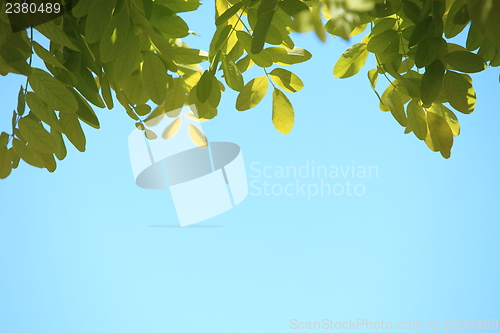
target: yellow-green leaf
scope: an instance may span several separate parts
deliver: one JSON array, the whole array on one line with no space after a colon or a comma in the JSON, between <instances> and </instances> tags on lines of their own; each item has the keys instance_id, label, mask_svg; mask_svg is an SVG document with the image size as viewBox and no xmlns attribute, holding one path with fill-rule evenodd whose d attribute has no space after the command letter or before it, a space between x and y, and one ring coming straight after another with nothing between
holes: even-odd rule
<instances>
[{"instance_id":1,"label":"yellow-green leaf","mask_svg":"<svg viewBox=\"0 0 500 333\"><path fill-rule=\"evenodd\" d=\"M429 112L433 112L439 115L444 119L445 119L453 133L453 136L458 136L460 133L460 125L457 116L450 110L447 107L440 103L433 103L431 107L427 108L428 113Z\"/></svg>"},{"instance_id":2,"label":"yellow-green leaf","mask_svg":"<svg viewBox=\"0 0 500 333\"><path fill-rule=\"evenodd\" d=\"M29 77L32 88L45 103L52 106L57 110L72 113L76 112L78 107L77 102L69 90L59 81L43 70L37 68L33 68L30 76Z\"/></svg>"},{"instance_id":3,"label":"yellow-green leaf","mask_svg":"<svg viewBox=\"0 0 500 333\"><path fill-rule=\"evenodd\" d=\"M113 64L113 76L116 82L116 83L120 84L127 81L127 80L134 71L138 69L141 57L141 53L139 37L135 36L129 36L129 38L125 41L120 49L116 58Z\"/></svg>"},{"instance_id":4,"label":"yellow-green leaf","mask_svg":"<svg viewBox=\"0 0 500 333\"><path fill-rule=\"evenodd\" d=\"M265 49L270 56L273 62L282 65L290 65L307 61L312 57L312 54L308 51L302 48L296 47L290 50L280 47L270 47Z\"/></svg>"},{"instance_id":5,"label":"yellow-green leaf","mask_svg":"<svg viewBox=\"0 0 500 333\"><path fill-rule=\"evenodd\" d=\"M29 146L38 152L43 153L54 153L57 149L57 144L53 137L45 130L42 124L28 118L24 117L19 120L19 129L24 139L28 142Z\"/></svg>"},{"instance_id":6,"label":"yellow-green leaf","mask_svg":"<svg viewBox=\"0 0 500 333\"><path fill-rule=\"evenodd\" d=\"M417 100L412 100L407 104L408 125L413 131L416 136L421 140L424 140L427 135L427 124L423 108L419 105Z\"/></svg>"},{"instance_id":7,"label":"yellow-green leaf","mask_svg":"<svg viewBox=\"0 0 500 333\"><path fill-rule=\"evenodd\" d=\"M111 93L109 82L106 75L101 75L100 80L101 91L102 95L107 107L109 110L113 109L114 105L113 99Z\"/></svg>"},{"instance_id":8,"label":"yellow-green leaf","mask_svg":"<svg viewBox=\"0 0 500 333\"><path fill-rule=\"evenodd\" d=\"M294 124L294 112L292 104L283 92L276 88L273 90L272 113L272 120L274 125L277 130L283 134L288 134L291 130Z\"/></svg>"},{"instance_id":9,"label":"yellow-green leaf","mask_svg":"<svg viewBox=\"0 0 500 333\"><path fill-rule=\"evenodd\" d=\"M202 148L204 148L208 147L208 143L206 138L204 134L199 127L196 126L190 123L188 125L188 132L191 139L196 145Z\"/></svg>"},{"instance_id":10,"label":"yellow-green leaf","mask_svg":"<svg viewBox=\"0 0 500 333\"><path fill-rule=\"evenodd\" d=\"M155 140L157 137L156 133L148 129L147 130L146 128L144 133L147 139L150 140Z\"/></svg>"},{"instance_id":11,"label":"yellow-green leaf","mask_svg":"<svg viewBox=\"0 0 500 333\"><path fill-rule=\"evenodd\" d=\"M244 85L243 77L240 71L233 61L227 56L223 54L222 57L222 66L224 77L226 82L229 87L236 91L241 91Z\"/></svg>"},{"instance_id":12,"label":"yellow-green leaf","mask_svg":"<svg viewBox=\"0 0 500 333\"><path fill-rule=\"evenodd\" d=\"M182 77L171 80L167 90L167 95L166 99L164 103L164 112L168 112L182 108L186 100L187 88Z\"/></svg>"},{"instance_id":13,"label":"yellow-green leaf","mask_svg":"<svg viewBox=\"0 0 500 333\"><path fill-rule=\"evenodd\" d=\"M4 179L8 177L10 175L12 168L11 161L11 157L7 148L5 145L1 145L0 148L0 179Z\"/></svg>"},{"instance_id":14,"label":"yellow-green leaf","mask_svg":"<svg viewBox=\"0 0 500 333\"><path fill-rule=\"evenodd\" d=\"M432 112L427 112L426 116L428 127L428 133L425 139L425 141L429 148L434 151L440 151L443 157L449 158L451 154L451 150L453 143L453 134L446 120L437 114Z\"/></svg>"},{"instance_id":15,"label":"yellow-green leaf","mask_svg":"<svg viewBox=\"0 0 500 333\"><path fill-rule=\"evenodd\" d=\"M75 91L73 90L72 92L76 99L78 103L78 110L76 113L77 117L88 125L94 128L98 129L100 128L100 124L96 115L93 109L92 108L83 97Z\"/></svg>"},{"instance_id":16,"label":"yellow-green leaf","mask_svg":"<svg viewBox=\"0 0 500 333\"><path fill-rule=\"evenodd\" d=\"M158 56L151 52L148 52L145 57L143 67L142 74L144 86L152 101L157 104L161 104L164 102L166 95L168 78L164 64Z\"/></svg>"},{"instance_id":17,"label":"yellow-green leaf","mask_svg":"<svg viewBox=\"0 0 500 333\"><path fill-rule=\"evenodd\" d=\"M174 136L178 131L182 123L182 119L183 118L179 117L175 119L174 119L165 129L162 135L163 140L164 139L168 139Z\"/></svg>"},{"instance_id":18,"label":"yellow-green leaf","mask_svg":"<svg viewBox=\"0 0 500 333\"><path fill-rule=\"evenodd\" d=\"M100 41L100 58L103 63L107 63L115 59L124 43L126 41L129 29L129 20L130 20L127 8L123 8L120 13L116 14L108 23L104 31Z\"/></svg>"},{"instance_id":19,"label":"yellow-green leaf","mask_svg":"<svg viewBox=\"0 0 500 333\"><path fill-rule=\"evenodd\" d=\"M238 95L236 103L236 109L239 111L243 111L252 108L258 104L266 94L268 87L268 82L266 76L261 76L253 79L246 84Z\"/></svg>"},{"instance_id":20,"label":"yellow-green leaf","mask_svg":"<svg viewBox=\"0 0 500 333\"><path fill-rule=\"evenodd\" d=\"M86 148L86 139L77 116L75 114L67 113L60 113L60 124L62 128L63 132L70 141L79 151L84 152Z\"/></svg>"},{"instance_id":21,"label":"yellow-green leaf","mask_svg":"<svg viewBox=\"0 0 500 333\"><path fill-rule=\"evenodd\" d=\"M256 54L252 52L252 39L250 35L246 32L242 31L237 31L236 33L238 40L243 46L251 58L258 66L263 67L269 67L273 65L273 61L270 55L268 54L267 49L260 52Z\"/></svg>"},{"instance_id":22,"label":"yellow-green leaf","mask_svg":"<svg viewBox=\"0 0 500 333\"><path fill-rule=\"evenodd\" d=\"M134 108L136 112L139 116L144 116L150 113L151 112L151 108L149 105L145 104L140 104L142 105L139 105Z\"/></svg>"},{"instance_id":23,"label":"yellow-green leaf","mask_svg":"<svg viewBox=\"0 0 500 333\"><path fill-rule=\"evenodd\" d=\"M389 92L387 96L387 100L388 108L390 109L391 113L393 116L401 126L406 127L407 123L407 117L404 108L404 102L401 98L401 93L396 90L392 90L394 91Z\"/></svg>"},{"instance_id":24,"label":"yellow-green leaf","mask_svg":"<svg viewBox=\"0 0 500 333\"><path fill-rule=\"evenodd\" d=\"M13 143L13 147L17 155L27 163L31 165L37 167L42 168L46 165L45 164L43 160L39 154L32 148L28 145L26 145L21 141L17 139L14 139L12 143Z\"/></svg>"},{"instance_id":25,"label":"yellow-green leaf","mask_svg":"<svg viewBox=\"0 0 500 333\"><path fill-rule=\"evenodd\" d=\"M85 26L85 33L86 41L90 44L96 42L101 38L106 27L111 18L114 9L116 5L116 0L93 0L88 13Z\"/></svg>"},{"instance_id":26,"label":"yellow-green leaf","mask_svg":"<svg viewBox=\"0 0 500 333\"><path fill-rule=\"evenodd\" d=\"M443 86L443 79L445 70L441 60L438 59L426 67L426 71L422 77L420 91L421 99L424 106L430 106L432 102L434 102L438 96Z\"/></svg>"},{"instance_id":27,"label":"yellow-green leaf","mask_svg":"<svg viewBox=\"0 0 500 333\"><path fill-rule=\"evenodd\" d=\"M54 138L57 144L57 150L55 153L56 157L60 160L63 160L66 156L67 152L66 148L61 132L51 127L51 134Z\"/></svg>"},{"instance_id":28,"label":"yellow-green leaf","mask_svg":"<svg viewBox=\"0 0 500 333\"><path fill-rule=\"evenodd\" d=\"M145 121L144 121L147 126L150 127L156 126L163 118L165 114L165 110L163 105L159 105L146 119Z\"/></svg>"},{"instance_id":29,"label":"yellow-green leaf","mask_svg":"<svg viewBox=\"0 0 500 333\"><path fill-rule=\"evenodd\" d=\"M243 4L241 3L243 2L237 2L228 9L217 18L215 22L216 26L222 25L224 23L237 13L241 8Z\"/></svg>"},{"instance_id":30,"label":"yellow-green leaf","mask_svg":"<svg viewBox=\"0 0 500 333\"><path fill-rule=\"evenodd\" d=\"M276 7L278 0L269 0L265 1L261 1L257 10L257 21L253 32L251 48L252 53L257 54L261 52L268 34Z\"/></svg>"},{"instance_id":31,"label":"yellow-green leaf","mask_svg":"<svg viewBox=\"0 0 500 333\"><path fill-rule=\"evenodd\" d=\"M280 68L276 68L269 73L273 81L285 90L293 93L298 91L302 89L304 85L300 78L295 74L287 70Z\"/></svg>"},{"instance_id":32,"label":"yellow-green leaf","mask_svg":"<svg viewBox=\"0 0 500 333\"><path fill-rule=\"evenodd\" d=\"M476 94L472 85L472 80L469 75L465 74L461 74L448 70L445 75L444 82L444 86L447 99L451 106L460 112L468 114L474 111L475 106L476 102Z\"/></svg>"},{"instance_id":33,"label":"yellow-green leaf","mask_svg":"<svg viewBox=\"0 0 500 333\"><path fill-rule=\"evenodd\" d=\"M466 73L474 73L482 71L486 68L486 63L481 57L476 54L466 51L457 51L446 54L443 58L453 69Z\"/></svg>"},{"instance_id":34,"label":"yellow-green leaf","mask_svg":"<svg viewBox=\"0 0 500 333\"><path fill-rule=\"evenodd\" d=\"M357 43L352 46L345 51L341 56L337 62L334 67L333 73L335 77L340 78L347 78L352 76L358 73L360 69L364 66L368 55L367 47L365 43Z\"/></svg>"},{"instance_id":35,"label":"yellow-green leaf","mask_svg":"<svg viewBox=\"0 0 500 333\"><path fill-rule=\"evenodd\" d=\"M62 29L55 25L54 20L49 21L49 22L39 25L35 27L38 31L48 39L54 42L67 47L71 49L76 51L80 51L79 49Z\"/></svg>"},{"instance_id":36,"label":"yellow-green leaf","mask_svg":"<svg viewBox=\"0 0 500 333\"><path fill-rule=\"evenodd\" d=\"M55 129L60 130L59 122L55 113L53 109L45 104L38 96L38 95L32 92L28 92L26 96L26 101L29 107L31 112L34 114L41 120Z\"/></svg>"}]
</instances>

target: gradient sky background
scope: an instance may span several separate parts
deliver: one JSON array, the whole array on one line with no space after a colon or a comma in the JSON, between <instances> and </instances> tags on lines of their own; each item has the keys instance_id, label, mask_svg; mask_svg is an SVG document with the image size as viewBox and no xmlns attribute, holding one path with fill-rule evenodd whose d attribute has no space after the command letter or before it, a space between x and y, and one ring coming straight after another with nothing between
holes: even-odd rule
<instances>
[{"instance_id":1,"label":"gradient sky background","mask_svg":"<svg viewBox=\"0 0 500 333\"><path fill-rule=\"evenodd\" d=\"M126 141L134 125L121 106L97 111L101 124L101 131L85 126L88 152L80 153L68 143L68 155L53 174L21 163L11 176L0 182L1 229L0 234L0 332L291 332L290 320L306 321L367 319L372 322L419 322L438 321L441 332L446 319L500 319L500 211L498 127L500 121L498 67L472 76L478 97L476 111L470 115L458 114L462 129L456 140L449 161L432 152L412 134L406 135L389 113L381 112L365 73L373 66L373 59L355 78L340 80L332 76L333 65L350 43L331 37L322 45L312 33L295 37L296 45L310 50L314 54L311 62L286 68L301 76L306 88L294 95L288 94L297 114L293 131L286 137L275 130L271 121L271 93L254 109L241 113L234 109L236 94L226 90L217 117L203 125L209 140L235 142L241 147L250 180L266 180L249 167L254 161L263 166L303 166L308 162L328 166L377 166L379 177L323 179L332 184L349 182L363 185L367 191L362 196L280 196L250 195L237 207L221 215L191 227L179 228L176 213L168 190L145 190L134 185ZM206 2L198 12L182 15L201 37L189 36L186 43L206 50L213 31L213 7ZM0 129L10 131L11 110L15 107L19 85L25 81L12 75L0 78L2 107ZM296 179L266 179L271 183L288 184ZM264 74L251 70L245 79ZM298 179L302 182L318 183L321 179Z\"/></svg>"}]
</instances>

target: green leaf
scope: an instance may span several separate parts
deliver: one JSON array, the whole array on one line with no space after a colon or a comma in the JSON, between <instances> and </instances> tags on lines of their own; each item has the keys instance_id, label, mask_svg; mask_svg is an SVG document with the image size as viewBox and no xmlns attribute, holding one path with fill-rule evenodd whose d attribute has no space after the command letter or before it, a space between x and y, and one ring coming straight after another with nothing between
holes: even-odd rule
<instances>
[{"instance_id":1,"label":"green leaf","mask_svg":"<svg viewBox=\"0 0 500 333\"><path fill-rule=\"evenodd\" d=\"M243 77L240 71L233 61L227 56L223 54L222 57L222 67L224 75L225 80L228 86L232 89L236 91L241 91L244 85Z\"/></svg>"},{"instance_id":2,"label":"green leaf","mask_svg":"<svg viewBox=\"0 0 500 333\"><path fill-rule=\"evenodd\" d=\"M352 46L345 51L341 56L337 62L334 67L333 73L335 77L340 78L347 78L352 76L358 73L360 69L364 66L368 55L367 46L365 43L357 43Z\"/></svg>"},{"instance_id":3,"label":"green leaf","mask_svg":"<svg viewBox=\"0 0 500 333\"><path fill-rule=\"evenodd\" d=\"M304 85L301 79L295 74L287 70L280 68L276 68L269 73L272 80L277 84L283 89L293 93L298 91L302 89Z\"/></svg>"},{"instance_id":4,"label":"green leaf","mask_svg":"<svg viewBox=\"0 0 500 333\"><path fill-rule=\"evenodd\" d=\"M76 112L78 105L76 100L67 88L59 81L43 70L34 67L30 76L29 77L30 83L33 89L44 102L52 106L57 110L71 113Z\"/></svg>"},{"instance_id":5,"label":"green leaf","mask_svg":"<svg viewBox=\"0 0 500 333\"><path fill-rule=\"evenodd\" d=\"M144 122L146 126L151 127L155 126L162 120L165 115L165 110L163 105L160 105L146 118ZM168 98L165 100L168 101Z\"/></svg>"},{"instance_id":6,"label":"green leaf","mask_svg":"<svg viewBox=\"0 0 500 333\"><path fill-rule=\"evenodd\" d=\"M180 17L174 14L172 11L165 7L158 5L157 6L155 1L153 4L153 13L151 18L151 22L155 28L157 28L163 34L168 37L175 38L181 38L186 37L189 33L189 28L185 21Z\"/></svg>"},{"instance_id":7,"label":"green leaf","mask_svg":"<svg viewBox=\"0 0 500 333\"><path fill-rule=\"evenodd\" d=\"M71 90L76 99L78 103L78 110L76 113L77 117L88 125L94 128L98 129L100 128L100 124L96 115L94 111L84 98L78 94L75 90Z\"/></svg>"},{"instance_id":8,"label":"green leaf","mask_svg":"<svg viewBox=\"0 0 500 333\"><path fill-rule=\"evenodd\" d=\"M194 11L195 10L200 6L200 1L198 0L156 0L159 4L163 5L175 12L177 13L182 12Z\"/></svg>"},{"instance_id":9,"label":"green leaf","mask_svg":"<svg viewBox=\"0 0 500 333\"><path fill-rule=\"evenodd\" d=\"M3 132L0 135L0 146L5 146L7 145L9 141L9 137L10 137L7 133Z\"/></svg>"},{"instance_id":10,"label":"green leaf","mask_svg":"<svg viewBox=\"0 0 500 333\"><path fill-rule=\"evenodd\" d=\"M474 73L482 71L486 68L486 63L481 57L476 54L470 52L462 51L457 51L446 54L443 58L453 69L466 73Z\"/></svg>"},{"instance_id":11,"label":"green leaf","mask_svg":"<svg viewBox=\"0 0 500 333\"><path fill-rule=\"evenodd\" d=\"M52 128L59 130L61 130L57 117L53 109L43 102L38 96L38 95L32 92L28 92L26 96L26 101L29 107L31 112L35 114L38 118L47 124Z\"/></svg>"},{"instance_id":12,"label":"green leaf","mask_svg":"<svg viewBox=\"0 0 500 333\"><path fill-rule=\"evenodd\" d=\"M209 97L211 93L212 89L212 82L213 82L212 78L215 77L209 72L211 71L205 71L202 75L196 87L197 87L197 96L198 100L202 103L205 103ZM213 87L214 90L217 87Z\"/></svg>"},{"instance_id":13,"label":"green leaf","mask_svg":"<svg viewBox=\"0 0 500 333\"><path fill-rule=\"evenodd\" d=\"M5 145L1 145L0 148L0 179L4 179L8 177L10 175L12 168L11 161L11 157L7 148Z\"/></svg>"},{"instance_id":14,"label":"green leaf","mask_svg":"<svg viewBox=\"0 0 500 333\"><path fill-rule=\"evenodd\" d=\"M116 5L116 0L93 0L88 13L85 26L85 35L87 43L91 44L96 42L100 40L107 25L111 18L114 9Z\"/></svg>"},{"instance_id":15,"label":"green leaf","mask_svg":"<svg viewBox=\"0 0 500 333\"><path fill-rule=\"evenodd\" d=\"M421 40L429 36L432 32L434 26L432 17L427 17L416 25L412 32L411 37L410 36L408 47L410 48L415 45Z\"/></svg>"},{"instance_id":16,"label":"green leaf","mask_svg":"<svg viewBox=\"0 0 500 333\"><path fill-rule=\"evenodd\" d=\"M238 95L236 103L236 109L239 111L244 111L252 108L258 104L266 94L268 87L268 82L266 76L261 76L253 79L246 84Z\"/></svg>"},{"instance_id":17,"label":"green leaf","mask_svg":"<svg viewBox=\"0 0 500 333\"><path fill-rule=\"evenodd\" d=\"M129 38L125 41L117 55L116 59L113 63L113 76L116 82L116 83L120 84L126 82L132 73L139 68L139 64L142 56L141 51L139 38L136 36L129 36Z\"/></svg>"},{"instance_id":18,"label":"green leaf","mask_svg":"<svg viewBox=\"0 0 500 333\"><path fill-rule=\"evenodd\" d=\"M22 159L27 163L31 165L37 167L42 168L46 165L45 164L43 160L39 154L33 149L29 146L25 145L21 140L15 139L13 141L13 147L18 156Z\"/></svg>"},{"instance_id":19,"label":"green leaf","mask_svg":"<svg viewBox=\"0 0 500 333\"><path fill-rule=\"evenodd\" d=\"M385 51L393 41L398 34L396 31L391 29L376 35L372 36L369 40L367 46L368 51L374 53L381 53Z\"/></svg>"},{"instance_id":20,"label":"green leaf","mask_svg":"<svg viewBox=\"0 0 500 333\"><path fill-rule=\"evenodd\" d=\"M124 8L109 21L106 27L100 40L100 48L99 52L100 58L102 63L107 63L114 60L117 56L121 48L124 44L127 39L129 28L129 23L130 19L128 14L128 10Z\"/></svg>"},{"instance_id":21,"label":"green leaf","mask_svg":"<svg viewBox=\"0 0 500 333\"><path fill-rule=\"evenodd\" d=\"M140 104L142 105L139 105L134 108L136 112L139 116L144 116L150 113L151 112L151 108L149 105L145 104Z\"/></svg>"},{"instance_id":22,"label":"green leaf","mask_svg":"<svg viewBox=\"0 0 500 333\"><path fill-rule=\"evenodd\" d=\"M373 28L371 32L372 35L376 35L386 31L393 28L396 23L397 20L394 18L384 18L377 22Z\"/></svg>"},{"instance_id":23,"label":"green leaf","mask_svg":"<svg viewBox=\"0 0 500 333\"><path fill-rule=\"evenodd\" d=\"M80 50L62 29L55 25L53 20L46 23L39 25L35 27L38 31L48 39L54 42L67 47L71 49L76 51L80 51Z\"/></svg>"},{"instance_id":24,"label":"green leaf","mask_svg":"<svg viewBox=\"0 0 500 333\"><path fill-rule=\"evenodd\" d=\"M30 119L24 117L19 120L19 129L23 137L33 149L40 153L54 153L57 149L57 144L53 137L45 130L42 124Z\"/></svg>"},{"instance_id":25,"label":"green leaf","mask_svg":"<svg viewBox=\"0 0 500 333\"><path fill-rule=\"evenodd\" d=\"M470 51L476 50L476 49L480 47L482 43L484 38L480 30L477 26L476 24L472 23L469 28L469 29L466 42L466 49Z\"/></svg>"},{"instance_id":26,"label":"green leaf","mask_svg":"<svg viewBox=\"0 0 500 333\"><path fill-rule=\"evenodd\" d=\"M19 116L22 116L24 114L25 108L25 98L23 86L21 84L18 94L17 108L16 109Z\"/></svg>"},{"instance_id":27,"label":"green leaf","mask_svg":"<svg viewBox=\"0 0 500 333\"><path fill-rule=\"evenodd\" d=\"M432 102L434 102L438 96L443 86L443 80L445 69L440 59L436 60L427 67L425 72L422 78L421 83L420 92L422 101L424 106L430 106Z\"/></svg>"},{"instance_id":28,"label":"green leaf","mask_svg":"<svg viewBox=\"0 0 500 333\"><path fill-rule=\"evenodd\" d=\"M100 79L101 91L102 95L107 107L109 110L113 109L114 105L113 99L112 97L108 79L107 80L107 75L101 75Z\"/></svg>"},{"instance_id":29,"label":"green leaf","mask_svg":"<svg viewBox=\"0 0 500 333\"><path fill-rule=\"evenodd\" d=\"M302 11L309 11L309 8L305 3L298 0L284 0L279 2L279 6L284 12L290 16L294 16Z\"/></svg>"},{"instance_id":30,"label":"green leaf","mask_svg":"<svg viewBox=\"0 0 500 333\"><path fill-rule=\"evenodd\" d=\"M448 158L451 156L451 150L453 143L453 134L447 122L442 117L435 113L431 112L426 112L426 118L428 126L428 133L425 139L425 141L429 148L434 151L440 151L443 157Z\"/></svg>"},{"instance_id":31,"label":"green leaf","mask_svg":"<svg viewBox=\"0 0 500 333\"><path fill-rule=\"evenodd\" d=\"M40 156L44 162L44 167L51 173L55 171L57 166L53 154L39 153Z\"/></svg>"},{"instance_id":32,"label":"green leaf","mask_svg":"<svg viewBox=\"0 0 500 333\"><path fill-rule=\"evenodd\" d=\"M167 90L167 94L166 99L164 103L164 112L168 112L182 108L186 100L186 94L188 91L183 79L181 78L174 78L171 82Z\"/></svg>"},{"instance_id":33,"label":"green leaf","mask_svg":"<svg viewBox=\"0 0 500 333\"><path fill-rule=\"evenodd\" d=\"M135 71L130 77L122 88L123 93L131 104L142 104L148 101L149 97L144 88L143 80L140 71ZM119 96L117 93L117 98ZM123 105L121 101L119 102Z\"/></svg>"},{"instance_id":34,"label":"green leaf","mask_svg":"<svg viewBox=\"0 0 500 333\"><path fill-rule=\"evenodd\" d=\"M252 53L257 54L261 52L264 46L271 24L275 11L278 8L276 7L278 0L269 0L265 1L261 1L258 8L257 13L258 13L256 25L253 32L253 36L251 45L251 49Z\"/></svg>"},{"instance_id":35,"label":"green leaf","mask_svg":"<svg viewBox=\"0 0 500 333\"><path fill-rule=\"evenodd\" d=\"M444 119L445 119L453 133L453 136L458 136L460 133L460 125L457 116L450 110L447 107L440 103L433 103L431 107L427 108L428 113L429 112L433 112L439 115Z\"/></svg>"},{"instance_id":36,"label":"green leaf","mask_svg":"<svg viewBox=\"0 0 500 333\"><path fill-rule=\"evenodd\" d=\"M86 148L86 139L77 116L75 114L67 113L60 113L60 124L63 130L62 131L70 141L80 152L84 152Z\"/></svg>"},{"instance_id":37,"label":"green leaf","mask_svg":"<svg viewBox=\"0 0 500 333\"><path fill-rule=\"evenodd\" d=\"M474 89L472 85L472 80L469 75L465 74L461 74L448 70L445 75L444 82L445 91L448 101L452 107L461 112L468 114L473 112L475 107L476 101L476 95Z\"/></svg>"},{"instance_id":38,"label":"green leaf","mask_svg":"<svg viewBox=\"0 0 500 333\"><path fill-rule=\"evenodd\" d=\"M452 5L448 13L444 28L445 36L449 39L454 37L460 33L464 29L468 22L468 20L461 20L456 18L457 14L460 16L459 12L464 10L464 6L467 4L467 0L455 0ZM453 22L457 21L458 23ZM462 17L463 13L462 11Z\"/></svg>"},{"instance_id":39,"label":"green leaf","mask_svg":"<svg viewBox=\"0 0 500 333\"><path fill-rule=\"evenodd\" d=\"M47 50L35 41L32 42L32 43L35 53L47 64L58 67L66 71L67 71L66 67L55 57Z\"/></svg>"},{"instance_id":40,"label":"green leaf","mask_svg":"<svg viewBox=\"0 0 500 333\"><path fill-rule=\"evenodd\" d=\"M197 64L204 61L207 61L208 59L206 52L201 50L183 47L180 47L175 49L175 61L182 64L189 65Z\"/></svg>"},{"instance_id":41,"label":"green leaf","mask_svg":"<svg viewBox=\"0 0 500 333\"><path fill-rule=\"evenodd\" d=\"M60 160L62 160L66 157L67 153L66 147L62 136L61 132L56 130L53 128L51 128L51 134L54 138L57 144L57 150L55 153L56 157Z\"/></svg>"},{"instance_id":42,"label":"green leaf","mask_svg":"<svg viewBox=\"0 0 500 333\"><path fill-rule=\"evenodd\" d=\"M273 123L277 130L283 134L288 134L291 130L293 126L294 122L294 112L292 104L283 92L276 88L273 90L272 111L272 119Z\"/></svg>"},{"instance_id":43,"label":"green leaf","mask_svg":"<svg viewBox=\"0 0 500 333\"><path fill-rule=\"evenodd\" d=\"M418 68L426 67L430 64L437 58L439 53L445 53L447 46L446 41L440 37L431 37L421 41L418 45L415 55L415 63Z\"/></svg>"},{"instance_id":44,"label":"green leaf","mask_svg":"<svg viewBox=\"0 0 500 333\"><path fill-rule=\"evenodd\" d=\"M243 31L237 31L236 34L238 39L241 43L251 58L258 66L263 67L269 67L273 65L273 60L266 50L263 50L257 54L252 53L252 40L251 36L247 33Z\"/></svg>"},{"instance_id":45,"label":"green leaf","mask_svg":"<svg viewBox=\"0 0 500 333\"><path fill-rule=\"evenodd\" d=\"M413 131L417 138L423 141L427 135L427 124L424 111L420 105L419 105L417 100L412 100L407 104L408 125Z\"/></svg>"},{"instance_id":46,"label":"green leaf","mask_svg":"<svg viewBox=\"0 0 500 333\"><path fill-rule=\"evenodd\" d=\"M243 5L241 1L239 2L238 2L233 5L218 17L215 22L216 26L219 26L226 22L240 10L242 6Z\"/></svg>"},{"instance_id":47,"label":"green leaf","mask_svg":"<svg viewBox=\"0 0 500 333\"><path fill-rule=\"evenodd\" d=\"M401 93L400 93L395 90L392 91L387 94L387 105L391 112L393 116L401 126L406 127L407 125L407 117L404 108L404 102L401 98Z\"/></svg>"},{"instance_id":48,"label":"green leaf","mask_svg":"<svg viewBox=\"0 0 500 333\"><path fill-rule=\"evenodd\" d=\"M13 147L9 148L8 150L12 163L12 169L16 169L17 168L19 164L20 158L16 152L15 151Z\"/></svg>"},{"instance_id":49,"label":"green leaf","mask_svg":"<svg viewBox=\"0 0 500 333\"><path fill-rule=\"evenodd\" d=\"M210 105L209 101L201 102L198 100L197 93L198 86L196 84L191 90L188 96L189 105L197 118L206 119L210 119L214 118L217 114L217 108Z\"/></svg>"},{"instance_id":50,"label":"green leaf","mask_svg":"<svg viewBox=\"0 0 500 333\"><path fill-rule=\"evenodd\" d=\"M307 60L311 59L312 56L310 52L302 48L296 47L291 50L286 49L281 47L270 47L265 49L270 56L273 62L277 64L284 65L290 65L307 61Z\"/></svg>"},{"instance_id":51,"label":"green leaf","mask_svg":"<svg viewBox=\"0 0 500 333\"><path fill-rule=\"evenodd\" d=\"M143 66L142 75L144 87L152 101L157 104L162 104L165 99L166 95L168 78L164 65L160 58L152 52L148 52L145 57Z\"/></svg>"}]
</instances>

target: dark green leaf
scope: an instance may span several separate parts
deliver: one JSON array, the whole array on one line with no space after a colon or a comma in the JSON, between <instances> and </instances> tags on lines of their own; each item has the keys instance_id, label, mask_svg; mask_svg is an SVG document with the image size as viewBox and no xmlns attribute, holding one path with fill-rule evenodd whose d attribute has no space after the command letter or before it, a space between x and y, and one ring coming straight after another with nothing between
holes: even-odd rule
<instances>
[{"instance_id":1,"label":"dark green leaf","mask_svg":"<svg viewBox=\"0 0 500 333\"><path fill-rule=\"evenodd\" d=\"M421 99L424 106L430 106L432 102L434 102L439 94L443 86L443 79L445 70L443 65L440 60L436 60L428 66L427 66L421 82Z\"/></svg>"}]
</instances>

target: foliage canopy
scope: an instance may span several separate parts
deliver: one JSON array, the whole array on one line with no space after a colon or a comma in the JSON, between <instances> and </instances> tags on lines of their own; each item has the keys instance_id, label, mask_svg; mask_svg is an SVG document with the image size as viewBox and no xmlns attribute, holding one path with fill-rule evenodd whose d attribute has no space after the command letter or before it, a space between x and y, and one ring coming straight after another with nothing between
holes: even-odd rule
<instances>
[{"instance_id":1,"label":"foliage canopy","mask_svg":"<svg viewBox=\"0 0 500 333\"><path fill-rule=\"evenodd\" d=\"M81 123L99 129L99 120L91 106L110 109L114 107L112 94L149 140L157 137L150 129L164 116L177 117L183 104L191 106L195 117L206 119L215 118L222 94L226 88L239 92L234 106L240 111L251 109L272 89L272 123L284 135L291 131L294 121L294 109L286 94L299 92L304 84L298 76L284 67L311 60L311 53L295 45L292 33L314 31L319 39L326 41L326 33L346 39L365 32L364 38L347 49L333 67L333 74L340 79L358 74L370 53L375 55L377 67L368 71L368 79L380 102L380 109L391 113L397 122L429 147L446 158L450 157L454 137L461 133L456 111L467 114L474 111L476 95L470 74L500 65L500 1L493 0L216 0L215 32L207 52L189 47L182 39L193 33L179 14L201 9L199 0L59 0L63 14L45 23L36 25L39 12L24 14L23 19L34 24L29 29L12 29L18 17L6 13L8 3L2 5L0 16L0 74L4 76L12 73L26 76L26 84L20 87L17 108L13 112L10 134L3 131L0 136L0 178L6 178L22 159L28 164L54 172L57 160L67 157L64 137L80 151L85 151L86 139ZM48 50L33 39L33 28L51 41ZM465 45L454 44L449 41L465 29L469 29ZM244 73L252 66L262 67L262 75L254 78L245 77ZM375 89L380 74L390 83L381 94ZM179 127L180 117L163 134L164 139L173 136ZM34 55L44 61L46 69L31 66ZM200 131L192 129L194 140L205 142ZM203 70L199 63L209 61L209 69ZM149 100L158 106L153 109L148 105ZM41 5L42 0L30 1Z\"/></svg>"}]
</instances>

